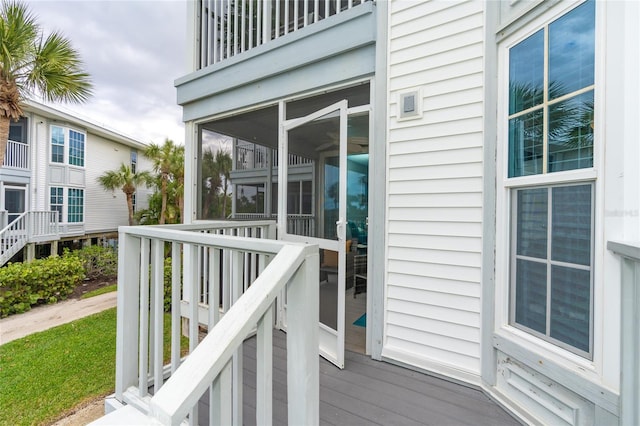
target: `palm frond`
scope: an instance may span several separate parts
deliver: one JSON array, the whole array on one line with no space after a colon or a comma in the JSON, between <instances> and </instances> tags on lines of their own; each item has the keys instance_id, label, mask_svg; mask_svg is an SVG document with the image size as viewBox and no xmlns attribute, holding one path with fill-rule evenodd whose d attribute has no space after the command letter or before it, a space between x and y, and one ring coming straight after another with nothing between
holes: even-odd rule
<instances>
[{"instance_id":1,"label":"palm frond","mask_svg":"<svg viewBox=\"0 0 640 426\"><path fill-rule=\"evenodd\" d=\"M27 86L37 88L42 96L49 101L83 102L92 94L92 86L88 74L82 71L83 64L77 51L72 48L70 41L58 33L52 33L36 47L32 70L27 79Z\"/></svg>"}]
</instances>

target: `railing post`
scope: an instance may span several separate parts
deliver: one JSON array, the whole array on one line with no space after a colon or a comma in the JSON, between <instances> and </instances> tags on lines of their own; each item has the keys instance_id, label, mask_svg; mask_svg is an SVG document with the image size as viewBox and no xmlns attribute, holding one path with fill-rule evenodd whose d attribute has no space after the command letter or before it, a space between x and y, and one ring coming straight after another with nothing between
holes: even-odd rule
<instances>
[{"instance_id":1,"label":"railing post","mask_svg":"<svg viewBox=\"0 0 640 426\"><path fill-rule=\"evenodd\" d=\"M8 211L4 210L0 210L0 229L4 229L8 224Z\"/></svg>"},{"instance_id":2,"label":"railing post","mask_svg":"<svg viewBox=\"0 0 640 426\"><path fill-rule=\"evenodd\" d=\"M319 363L318 350L319 332L318 328L319 316L319 255L317 246L309 246L304 261L292 280L287 287L287 343L288 419L289 424L310 425L319 425Z\"/></svg>"},{"instance_id":3,"label":"railing post","mask_svg":"<svg viewBox=\"0 0 640 426\"><path fill-rule=\"evenodd\" d=\"M139 272L140 244L138 239L128 234L124 231L119 231L118 267L117 316L116 357L116 386L115 391L116 399L123 403L123 395L126 389L137 384L138 378L138 341L139 325L138 321L139 289Z\"/></svg>"}]
</instances>

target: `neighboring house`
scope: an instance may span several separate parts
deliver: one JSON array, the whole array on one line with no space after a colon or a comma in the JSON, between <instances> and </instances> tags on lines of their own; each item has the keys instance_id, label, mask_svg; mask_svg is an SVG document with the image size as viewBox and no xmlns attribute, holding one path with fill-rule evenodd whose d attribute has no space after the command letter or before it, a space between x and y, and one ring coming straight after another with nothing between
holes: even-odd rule
<instances>
[{"instance_id":1,"label":"neighboring house","mask_svg":"<svg viewBox=\"0 0 640 426\"><path fill-rule=\"evenodd\" d=\"M201 159L204 132L234 139L234 214L247 213L238 206L267 217L277 213L277 237L283 242L309 242L319 245L321 263L331 250L339 253L337 300L324 304L320 285L320 353L343 368L345 340L345 241L360 233L355 251L368 257L365 352L375 358L480 388L525 423L540 424L640 424L640 339L637 314L640 304L640 218L640 151L636 129L640 111L640 5L636 2L592 1L428 1L328 2L310 1L264 1L257 10L242 10L254 2L200 1L190 3L189 29L194 72L175 81L186 124L185 216L190 229L223 226L205 221ZM129 386L146 396L146 368L134 366L138 351L124 352L138 335L121 329L116 399L133 404ZM187 360L185 375L175 374L151 401L152 415L167 422L169 413L185 414L179 394L194 402L184 378L199 370ZM197 272L187 272L185 299L214 303L196 291ZM279 328L293 327L291 299L278 306L276 322ZM142 233L129 235L132 253L147 253ZM291 216L305 213L313 226L295 228ZM198 353L202 369L215 376L219 370ZM200 258L186 250L185 268L198 264ZM233 257L230 276L238 276L240 259ZM233 231L238 235L265 236L267 231ZM182 315L195 320L199 312L192 305ZM191 232L184 231L185 248L195 243ZM309 160L301 170L291 155ZM252 152L251 167L241 166ZM157 231L158 240L174 238ZM327 320L324 311L338 312ZM255 263L248 263L242 280ZM215 269L220 260L208 258ZM219 302L223 313L230 306Z\"/></svg>"},{"instance_id":2,"label":"neighboring house","mask_svg":"<svg viewBox=\"0 0 640 426\"><path fill-rule=\"evenodd\" d=\"M150 170L150 163L141 155L146 145L131 138L48 106L29 100L24 107L25 116L16 122L11 122L8 146L4 164L0 169L0 211L4 226L13 225L2 238L13 243L2 245L0 255L3 264L27 245L26 257L33 257L35 253L35 243L47 245L53 243L52 250L70 241L117 238L117 226L127 225L127 208L124 194L120 191L105 191L96 180L105 171L116 169L122 162L135 168ZM136 193L136 209L146 208L149 190L142 188ZM5 238L6 234L17 235L17 229L23 229L29 240ZM43 227L44 223L52 226Z\"/></svg>"}]
</instances>

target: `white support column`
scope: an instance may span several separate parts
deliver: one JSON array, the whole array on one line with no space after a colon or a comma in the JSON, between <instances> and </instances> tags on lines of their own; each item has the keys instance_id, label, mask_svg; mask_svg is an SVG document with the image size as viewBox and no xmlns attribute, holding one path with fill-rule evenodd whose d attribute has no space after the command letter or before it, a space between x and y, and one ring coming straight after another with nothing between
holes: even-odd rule
<instances>
[{"instance_id":1,"label":"white support column","mask_svg":"<svg viewBox=\"0 0 640 426\"><path fill-rule=\"evenodd\" d=\"M319 336L318 324L319 320L319 258L317 245L313 250L309 249L305 261L287 287L287 366L288 418L289 424L314 426L319 424L319 358L318 354Z\"/></svg>"},{"instance_id":2,"label":"white support column","mask_svg":"<svg viewBox=\"0 0 640 426\"><path fill-rule=\"evenodd\" d=\"M184 187L184 212L183 223L190 224L196 219L198 202L197 197L198 193L197 189L198 181L197 177L198 165L198 151L197 149L199 138L197 131L197 127L192 121L185 123L185 164Z\"/></svg>"}]
</instances>

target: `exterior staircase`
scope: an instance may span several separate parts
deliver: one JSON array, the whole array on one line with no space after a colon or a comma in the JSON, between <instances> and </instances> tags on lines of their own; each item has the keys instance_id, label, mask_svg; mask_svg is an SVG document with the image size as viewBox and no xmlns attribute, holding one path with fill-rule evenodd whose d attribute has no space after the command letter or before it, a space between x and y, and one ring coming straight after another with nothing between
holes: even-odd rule
<instances>
[{"instance_id":1,"label":"exterior staircase","mask_svg":"<svg viewBox=\"0 0 640 426\"><path fill-rule=\"evenodd\" d=\"M9 260L29 243L35 243L59 240L58 217L58 213L53 211L29 211L22 214L0 231L0 266L6 264Z\"/></svg>"}]
</instances>

